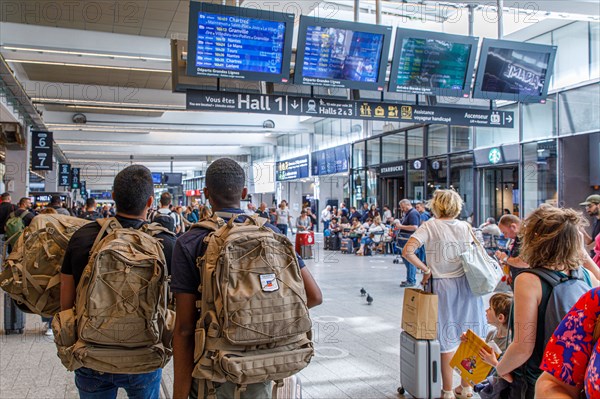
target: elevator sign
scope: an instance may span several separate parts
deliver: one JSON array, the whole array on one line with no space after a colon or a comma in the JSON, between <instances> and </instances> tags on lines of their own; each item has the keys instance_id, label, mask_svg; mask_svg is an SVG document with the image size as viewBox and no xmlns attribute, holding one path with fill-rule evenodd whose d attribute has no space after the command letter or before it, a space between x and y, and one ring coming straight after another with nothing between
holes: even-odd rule
<instances>
[{"instance_id":1,"label":"elevator sign","mask_svg":"<svg viewBox=\"0 0 600 399\"><path fill-rule=\"evenodd\" d=\"M31 163L31 170L42 171L51 171L53 168L53 139L52 132L32 131L32 140Z\"/></svg>"}]
</instances>

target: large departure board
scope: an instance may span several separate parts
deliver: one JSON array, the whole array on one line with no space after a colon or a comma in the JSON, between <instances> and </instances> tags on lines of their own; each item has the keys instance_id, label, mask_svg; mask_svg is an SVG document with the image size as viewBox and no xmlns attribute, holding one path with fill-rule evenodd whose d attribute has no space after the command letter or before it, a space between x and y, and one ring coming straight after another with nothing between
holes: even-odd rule
<instances>
[{"instance_id":1,"label":"large departure board","mask_svg":"<svg viewBox=\"0 0 600 399\"><path fill-rule=\"evenodd\" d=\"M469 96L478 42L478 38L445 34L441 35L430 32L398 29L396 39L389 90L393 92L403 92L417 94L467 97Z\"/></svg>"},{"instance_id":2,"label":"large departure board","mask_svg":"<svg viewBox=\"0 0 600 399\"><path fill-rule=\"evenodd\" d=\"M307 85L341 87L361 89L383 90L391 30L389 27L364 24L360 24L302 17L299 32L299 39L295 82Z\"/></svg>"},{"instance_id":3,"label":"large departure board","mask_svg":"<svg viewBox=\"0 0 600 399\"><path fill-rule=\"evenodd\" d=\"M290 42L293 29L293 14L267 13L258 10L238 7L228 7L205 3L191 2L190 9L189 46L187 74L193 76L203 76L223 78L259 80L278 82L287 82L289 75Z\"/></svg>"}]
</instances>

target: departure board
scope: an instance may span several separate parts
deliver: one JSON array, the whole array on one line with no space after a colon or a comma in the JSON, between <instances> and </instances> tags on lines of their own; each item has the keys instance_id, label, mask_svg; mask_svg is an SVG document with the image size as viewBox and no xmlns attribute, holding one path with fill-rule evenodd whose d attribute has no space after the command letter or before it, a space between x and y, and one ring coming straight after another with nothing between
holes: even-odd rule
<instances>
[{"instance_id":1,"label":"departure board","mask_svg":"<svg viewBox=\"0 0 600 399\"><path fill-rule=\"evenodd\" d=\"M439 36L435 34L399 29L397 35L390 79L390 91L429 95L440 95L468 97L473 73L475 54L479 38L449 35Z\"/></svg>"},{"instance_id":2,"label":"departure board","mask_svg":"<svg viewBox=\"0 0 600 399\"><path fill-rule=\"evenodd\" d=\"M287 50L292 28L294 15L278 14L277 18L272 17L277 13L269 13L268 19L245 16L246 13L254 15L261 12L235 7L207 5L197 10L191 19L189 36L188 75L225 78L267 80L277 82L286 81L289 76L289 55Z\"/></svg>"},{"instance_id":3,"label":"departure board","mask_svg":"<svg viewBox=\"0 0 600 399\"><path fill-rule=\"evenodd\" d=\"M299 33L298 54L296 63L297 67L295 82L302 84L320 86L345 87L349 88L381 90L385 79L385 70L391 37L391 28L382 26L345 23L341 21L327 24L318 19L312 24L313 19L302 17Z\"/></svg>"}]
</instances>

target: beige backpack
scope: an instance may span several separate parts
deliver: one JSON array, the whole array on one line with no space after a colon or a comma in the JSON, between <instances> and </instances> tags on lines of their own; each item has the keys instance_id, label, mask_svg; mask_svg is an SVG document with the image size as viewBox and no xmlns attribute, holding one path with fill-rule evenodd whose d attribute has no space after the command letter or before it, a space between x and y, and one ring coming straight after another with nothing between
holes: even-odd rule
<instances>
[{"instance_id":1,"label":"beige backpack","mask_svg":"<svg viewBox=\"0 0 600 399\"><path fill-rule=\"evenodd\" d=\"M264 226L266 219L250 217L243 223L235 222L236 214L232 214L228 224L216 216L196 223L192 228L202 228L213 231L204 239L208 245L205 255L197 260L201 275L201 291L200 318L197 324L194 355L195 363L193 377L201 380L198 397L204 397L204 390L208 389L208 399L217 398L213 382L223 383L228 381L237 385L236 398L246 389L247 385L271 380L275 381L274 396L283 379L297 373L308 365L314 353L313 349L311 327L304 285L294 247L288 239Z\"/></svg>"},{"instance_id":2,"label":"beige backpack","mask_svg":"<svg viewBox=\"0 0 600 399\"><path fill-rule=\"evenodd\" d=\"M19 307L26 312L38 314L47 317L51 317L60 310L60 271L69 240L73 233L90 221L58 214L41 214L34 217L29 225L19 237L4 265L4 269L0 275L0 287L14 299Z\"/></svg>"},{"instance_id":3,"label":"beige backpack","mask_svg":"<svg viewBox=\"0 0 600 399\"><path fill-rule=\"evenodd\" d=\"M141 229L123 228L115 218L96 220L102 227L92 248L91 256L78 285L75 308L60 312L52 323L59 356L67 369L73 370L83 366L97 371L124 374L139 374L153 371L166 365L172 356L172 336L175 314L167 308L168 272L161 242L155 235L168 231L156 224L144 225Z\"/></svg>"}]
</instances>

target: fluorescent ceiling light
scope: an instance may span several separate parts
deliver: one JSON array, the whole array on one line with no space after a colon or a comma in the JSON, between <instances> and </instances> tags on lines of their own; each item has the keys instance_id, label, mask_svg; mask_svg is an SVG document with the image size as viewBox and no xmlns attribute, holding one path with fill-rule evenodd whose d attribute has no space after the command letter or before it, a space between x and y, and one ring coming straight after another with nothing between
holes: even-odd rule
<instances>
[{"instance_id":1,"label":"fluorescent ceiling light","mask_svg":"<svg viewBox=\"0 0 600 399\"><path fill-rule=\"evenodd\" d=\"M59 54L82 56L101 57L105 58L118 59L125 59L147 61L152 61L171 62L171 58L164 58L144 56L137 56L114 54L98 53L78 51L62 50L57 50L41 48L33 48L10 46L3 45L1 47L7 50L42 53Z\"/></svg>"},{"instance_id":2,"label":"fluorescent ceiling light","mask_svg":"<svg viewBox=\"0 0 600 399\"><path fill-rule=\"evenodd\" d=\"M83 109L108 110L125 111L143 112L147 112L164 113L170 110L160 109L143 108L121 107L115 107L93 106L85 106L71 105L67 105L66 108Z\"/></svg>"},{"instance_id":3,"label":"fluorescent ceiling light","mask_svg":"<svg viewBox=\"0 0 600 399\"><path fill-rule=\"evenodd\" d=\"M50 65L59 66L80 67L84 68L105 69L115 70L138 71L147 72L166 73L171 74L171 70L164 70L147 68L127 67L109 66L91 65L85 64L67 63L59 62L43 61L27 60L7 59L4 61L15 63L29 64Z\"/></svg>"},{"instance_id":4,"label":"fluorescent ceiling light","mask_svg":"<svg viewBox=\"0 0 600 399\"><path fill-rule=\"evenodd\" d=\"M121 106L152 107L164 109L167 108L171 108L174 110L185 110L184 106L168 104L151 104L143 103L121 102L102 101L90 100L68 99L50 98L46 98L34 97L31 101L38 103L52 103L59 104L76 105L80 104L89 105L98 105Z\"/></svg>"}]
</instances>

